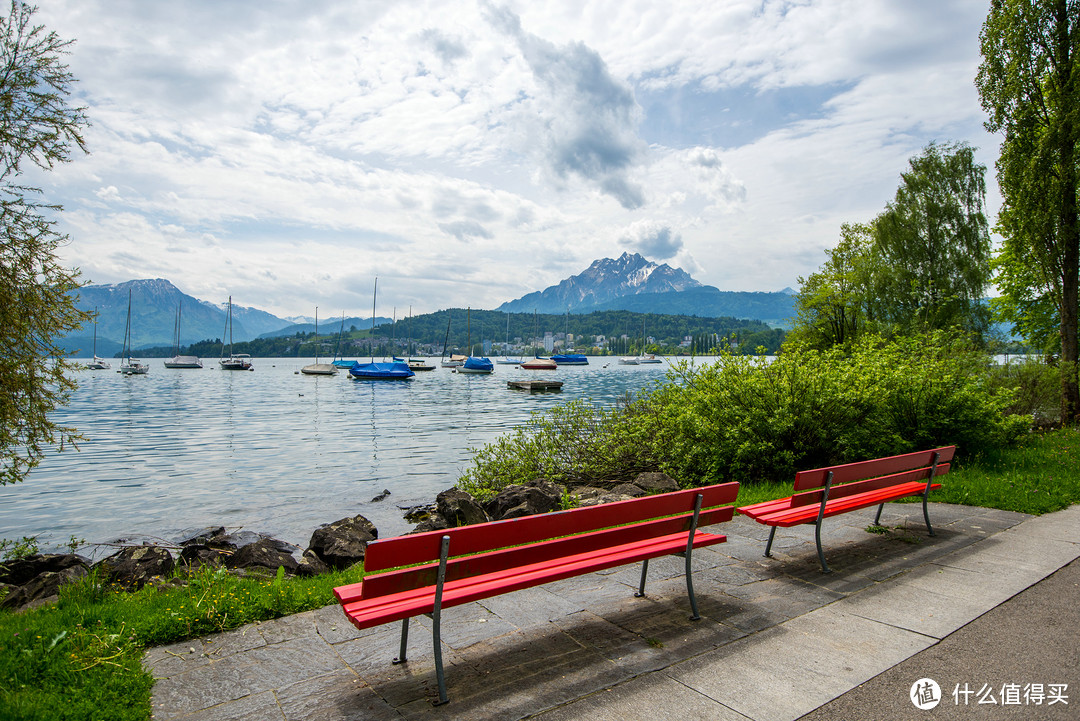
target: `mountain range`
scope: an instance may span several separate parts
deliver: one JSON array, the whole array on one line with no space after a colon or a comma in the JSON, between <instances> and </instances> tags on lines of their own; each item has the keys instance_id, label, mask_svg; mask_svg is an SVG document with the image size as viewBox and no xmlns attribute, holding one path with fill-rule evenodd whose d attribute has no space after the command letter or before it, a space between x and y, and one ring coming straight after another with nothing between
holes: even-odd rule
<instances>
[{"instance_id":1,"label":"mountain range","mask_svg":"<svg viewBox=\"0 0 1080 721\"><path fill-rule=\"evenodd\" d=\"M112 356L121 351L126 324L129 293L131 300L131 344L133 349L174 345L178 308L181 316L180 346L208 339L228 339L226 325L228 304L216 304L189 296L166 279L142 279L107 285L87 285L77 291L77 308L97 313L97 355ZM243 306L233 303L232 308L233 323L232 339L237 342L272 336L311 332L314 328L313 323L295 323L256 308ZM89 357L94 346L94 325L90 324L77 333L67 337L62 344L67 351ZM371 318L347 318L345 326L370 327ZM339 327L340 318L335 322L328 318L326 327ZM390 319L376 317L376 325L388 323Z\"/></svg>"},{"instance_id":2,"label":"mountain range","mask_svg":"<svg viewBox=\"0 0 1080 721\"><path fill-rule=\"evenodd\" d=\"M794 314L794 291L787 289L777 292L726 292L699 282L683 270L652 262L637 254L624 253L618 258L597 259L584 271L547 288L501 304L496 310L508 313L587 314L596 311L621 310L653 314L758 320L776 327L789 327ZM132 349L174 345L177 311L181 312L180 346L210 339L226 339L227 304L215 304L186 295L166 279L146 279L106 285L88 285L78 290L76 306L97 313L97 354L110 357L120 352L126 323L129 291L131 299ZM233 304L232 338L235 342L313 332L315 326L305 318L284 319L259 309ZM91 324L62 342L67 350L87 357L92 353L94 328ZM352 317L344 319L344 328L370 329L372 318ZM342 319L330 316L319 326L331 332L341 326ZM376 317L375 326L391 323L390 318Z\"/></svg>"},{"instance_id":3,"label":"mountain range","mask_svg":"<svg viewBox=\"0 0 1080 721\"><path fill-rule=\"evenodd\" d=\"M588 313L600 310L624 310L672 315L692 315L702 317L730 317L759 320L778 327L789 327L795 315L794 291L789 288L776 292L752 292L724 291L700 283L683 270L649 261L639 254L623 253L618 259L597 259L584 271L544 290L530 293L518 299L504 303L496 309L507 312L572 313Z\"/></svg>"}]
</instances>

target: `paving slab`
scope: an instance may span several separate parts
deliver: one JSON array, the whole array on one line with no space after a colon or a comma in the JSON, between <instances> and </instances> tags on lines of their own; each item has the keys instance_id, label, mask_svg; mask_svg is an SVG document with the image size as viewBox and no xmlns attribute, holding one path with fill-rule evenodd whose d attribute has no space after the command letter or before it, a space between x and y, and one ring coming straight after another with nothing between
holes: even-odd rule
<instances>
[{"instance_id":1,"label":"paving slab","mask_svg":"<svg viewBox=\"0 0 1080 721\"><path fill-rule=\"evenodd\" d=\"M774 558L762 557L768 529L742 516L714 528L729 540L693 555L694 580L701 620L690 621L682 558L669 557L651 563L645 598L635 598L641 566L611 569L444 610L442 645L450 703L437 707L430 618L411 620L408 663L391 664L399 649L400 623L358 631L347 621L337 605L212 636L149 650L144 661L155 677L153 718L194 720L269 719L541 718L551 721L650 718L792 720L842 696L938 644L1080 556L1080 506L1037 518L979 508L930 504L937 536L927 536L920 504L890 504L881 518L884 528L867 530L874 512L831 518L822 539L833 574L820 573L811 528L780 532Z\"/></svg>"}]
</instances>

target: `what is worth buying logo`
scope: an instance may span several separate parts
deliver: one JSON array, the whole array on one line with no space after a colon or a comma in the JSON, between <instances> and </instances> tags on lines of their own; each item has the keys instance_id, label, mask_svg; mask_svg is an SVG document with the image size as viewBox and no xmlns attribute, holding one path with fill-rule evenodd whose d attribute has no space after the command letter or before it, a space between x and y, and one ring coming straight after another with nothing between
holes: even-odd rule
<instances>
[{"instance_id":1,"label":"what is worth buying logo","mask_svg":"<svg viewBox=\"0 0 1080 721\"><path fill-rule=\"evenodd\" d=\"M921 678L913 683L909 692L909 696L914 706L921 710L929 710L938 706L941 700L941 690L939 684L931 678Z\"/></svg>"}]
</instances>

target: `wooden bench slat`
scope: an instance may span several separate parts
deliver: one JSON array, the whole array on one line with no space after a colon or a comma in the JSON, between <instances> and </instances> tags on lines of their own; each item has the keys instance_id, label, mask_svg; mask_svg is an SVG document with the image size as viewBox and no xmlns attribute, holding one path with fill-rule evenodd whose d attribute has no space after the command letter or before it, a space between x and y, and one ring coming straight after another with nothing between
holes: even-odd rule
<instances>
[{"instance_id":1,"label":"wooden bench slat","mask_svg":"<svg viewBox=\"0 0 1080 721\"><path fill-rule=\"evenodd\" d=\"M839 485L831 485L829 492L829 502L848 496L907 483L921 481L923 486L930 476L931 466L925 467ZM796 507L806 505L820 505L824 489L819 488L794 494L790 499L790 507ZM950 469L950 464L942 463L935 468L935 476L945 475Z\"/></svg>"},{"instance_id":2,"label":"wooden bench slat","mask_svg":"<svg viewBox=\"0 0 1080 721\"><path fill-rule=\"evenodd\" d=\"M885 502L922 494L927 486L924 482L915 482L900 486L872 491L827 502L823 517L827 518L858 509L875 506ZM801 506L778 511L757 519L767 524L785 527L815 522L819 515L820 504L811 506ZM931 489L940 488L940 484L932 484Z\"/></svg>"},{"instance_id":3,"label":"wooden bench slat","mask_svg":"<svg viewBox=\"0 0 1080 721\"><path fill-rule=\"evenodd\" d=\"M685 533L677 533L607 548L603 548L550 560L508 568L446 582L443 590L442 607L446 608L504 593L630 563L672 554L686 548L687 538ZM344 611L352 623L362 629L433 611L432 587L428 586L354 602L343 602ZM727 537L717 534L697 532L694 539L694 547L699 548L724 542Z\"/></svg>"},{"instance_id":4,"label":"wooden bench slat","mask_svg":"<svg viewBox=\"0 0 1080 721\"><path fill-rule=\"evenodd\" d=\"M446 578L448 582L467 576L482 575L503 567L515 567L573 555L600 546L616 546L681 532L684 538L691 524L693 513L571 536L480 554L457 557L457 535L452 535L449 549L451 556L446 568ZM355 589L350 588L347 597L369 598L435 584L438 563L424 565L369 575ZM731 520L735 509L730 506L705 510L699 514L699 526L703 527Z\"/></svg>"},{"instance_id":5,"label":"wooden bench slat","mask_svg":"<svg viewBox=\"0 0 1080 721\"><path fill-rule=\"evenodd\" d=\"M931 466L935 452L939 454L939 463L947 463L953 459L955 452L955 445L884 458L839 465L835 466L797 472L793 486L796 492L824 487L829 472L833 472L833 484L842 484L872 477L884 476L917 467Z\"/></svg>"},{"instance_id":6,"label":"wooden bench slat","mask_svg":"<svg viewBox=\"0 0 1080 721\"><path fill-rule=\"evenodd\" d=\"M647 502L642 503L643 499L634 499L538 515L378 540L369 543L365 552L365 570L372 572L428 562L438 558L442 536L449 532L453 539L451 552L455 555L476 553L490 550L495 547L527 544L598 528L627 524L685 512L693 507L695 496L700 493L704 495L702 507L707 508L733 503L738 491L738 483L727 483L696 489L691 489L647 497Z\"/></svg>"}]
</instances>

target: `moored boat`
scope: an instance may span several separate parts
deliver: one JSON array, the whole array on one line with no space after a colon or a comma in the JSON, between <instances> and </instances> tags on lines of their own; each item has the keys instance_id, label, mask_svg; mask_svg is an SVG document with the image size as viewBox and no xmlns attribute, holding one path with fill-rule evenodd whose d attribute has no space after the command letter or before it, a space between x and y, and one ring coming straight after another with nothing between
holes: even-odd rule
<instances>
[{"instance_id":1,"label":"moored boat","mask_svg":"<svg viewBox=\"0 0 1080 721\"><path fill-rule=\"evenodd\" d=\"M557 365L588 365L588 359L585 355L572 353L566 354L556 354L551 356L551 358Z\"/></svg>"},{"instance_id":2,"label":"moored boat","mask_svg":"<svg viewBox=\"0 0 1080 721\"><path fill-rule=\"evenodd\" d=\"M542 358L536 357L520 364L520 367L527 370L556 370L558 366L555 361L554 361L549 358Z\"/></svg>"},{"instance_id":3,"label":"moored boat","mask_svg":"<svg viewBox=\"0 0 1080 721\"><path fill-rule=\"evenodd\" d=\"M231 296L229 296L226 324L226 328L229 339L229 354L228 358L224 357L225 344L222 341L222 354L219 360L219 365L222 370L240 370L245 371L250 370L254 370L249 353L233 353L232 322L232 309Z\"/></svg>"},{"instance_id":4,"label":"moored boat","mask_svg":"<svg viewBox=\"0 0 1080 721\"><path fill-rule=\"evenodd\" d=\"M416 374L404 363L398 362L372 362L366 363L357 363L349 369L350 376L360 380L408 380Z\"/></svg>"}]
</instances>

